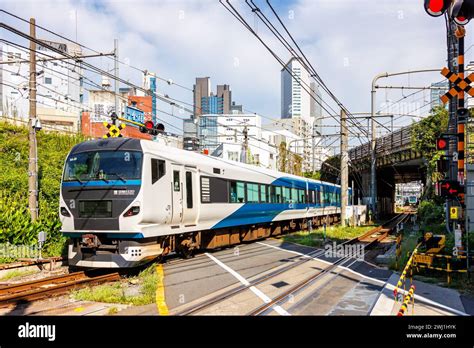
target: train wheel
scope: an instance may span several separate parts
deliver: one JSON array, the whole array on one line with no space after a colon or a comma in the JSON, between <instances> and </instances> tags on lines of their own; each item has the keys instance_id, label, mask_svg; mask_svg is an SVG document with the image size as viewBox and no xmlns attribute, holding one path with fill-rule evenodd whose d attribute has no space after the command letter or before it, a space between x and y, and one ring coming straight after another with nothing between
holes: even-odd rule
<instances>
[{"instance_id":1,"label":"train wheel","mask_svg":"<svg viewBox=\"0 0 474 348\"><path fill-rule=\"evenodd\" d=\"M193 242L191 237L189 237L189 238L181 240L181 241L178 246L177 250L180 256L185 259L188 259L192 257L195 249L195 246Z\"/></svg>"}]
</instances>

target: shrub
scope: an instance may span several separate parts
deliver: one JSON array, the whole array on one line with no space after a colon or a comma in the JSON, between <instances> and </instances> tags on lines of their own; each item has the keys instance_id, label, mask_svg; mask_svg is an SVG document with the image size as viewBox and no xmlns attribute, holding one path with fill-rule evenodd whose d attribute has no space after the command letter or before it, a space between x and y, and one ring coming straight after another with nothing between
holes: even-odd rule
<instances>
[{"instance_id":1,"label":"shrub","mask_svg":"<svg viewBox=\"0 0 474 348\"><path fill-rule=\"evenodd\" d=\"M59 205L59 194L62 169L64 161L70 149L76 144L84 140L83 136L72 136L42 131L37 134L38 147L39 217L35 223L31 220L28 207L28 127L22 127L0 122L0 243L10 243L16 245L32 245L37 243L38 232L43 231L48 233L47 241L44 247L45 255L57 255L61 254L66 239L59 232L61 226L58 213Z\"/></svg>"}]
</instances>

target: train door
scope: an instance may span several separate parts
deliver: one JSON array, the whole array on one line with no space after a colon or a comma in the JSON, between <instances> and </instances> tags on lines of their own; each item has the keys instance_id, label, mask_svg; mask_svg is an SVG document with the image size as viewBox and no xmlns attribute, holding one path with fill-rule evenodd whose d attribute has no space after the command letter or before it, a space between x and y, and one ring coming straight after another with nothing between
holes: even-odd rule
<instances>
[{"instance_id":1,"label":"train door","mask_svg":"<svg viewBox=\"0 0 474 348\"><path fill-rule=\"evenodd\" d=\"M184 191L183 193L185 198L183 203L184 207L183 208L184 214L182 222L186 225L192 225L196 223L198 203L198 194L197 196L198 188L197 173L195 168L185 167L184 170Z\"/></svg>"},{"instance_id":2,"label":"train door","mask_svg":"<svg viewBox=\"0 0 474 348\"><path fill-rule=\"evenodd\" d=\"M183 220L183 178L182 167L173 164L171 165L172 173L171 191L172 201L172 215L171 224L180 224Z\"/></svg>"}]
</instances>

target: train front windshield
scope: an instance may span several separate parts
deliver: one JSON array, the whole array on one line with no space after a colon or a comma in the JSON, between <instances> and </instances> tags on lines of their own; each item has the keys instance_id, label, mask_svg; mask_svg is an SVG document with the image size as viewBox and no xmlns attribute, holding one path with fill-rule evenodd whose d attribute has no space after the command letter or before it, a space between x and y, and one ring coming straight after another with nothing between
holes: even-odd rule
<instances>
[{"instance_id":1,"label":"train front windshield","mask_svg":"<svg viewBox=\"0 0 474 348\"><path fill-rule=\"evenodd\" d=\"M137 151L92 151L72 154L71 154L67 160L64 173L63 181L68 181L117 180L140 179L141 175L142 159L142 153Z\"/></svg>"}]
</instances>

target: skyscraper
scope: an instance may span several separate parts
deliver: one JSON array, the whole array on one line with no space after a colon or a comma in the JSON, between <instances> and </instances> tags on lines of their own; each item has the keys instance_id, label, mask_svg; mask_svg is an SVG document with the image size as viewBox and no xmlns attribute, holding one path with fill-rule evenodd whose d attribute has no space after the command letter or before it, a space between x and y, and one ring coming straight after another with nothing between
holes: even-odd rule
<instances>
[{"instance_id":1,"label":"skyscraper","mask_svg":"<svg viewBox=\"0 0 474 348\"><path fill-rule=\"evenodd\" d=\"M231 101L232 103L230 86L226 84L222 85L217 85L217 95L212 94L211 90L210 77L203 77L201 78L196 78L196 83L194 86L194 97L195 115L198 116L205 114L226 114L231 113Z\"/></svg>"},{"instance_id":2,"label":"skyscraper","mask_svg":"<svg viewBox=\"0 0 474 348\"><path fill-rule=\"evenodd\" d=\"M207 77L198 78L200 77L196 78L196 83L194 86L194 112L196 116L203 114L202 109L202 98L205 97L209 97L210 95L210 79L211 78Z\"/></svg>"},{"instance_id":3,"label":"skyscraper","mask_svg":"<svg viewBox=\"0 0 474 348\"><path fill-rule=\"evenodd\" d=\"M322 133L322 120L321 93L316 82L311 81L311 76L298 58L292 58L281 71L281 117L280 126L289 130L301 138L301 149L300 153L303 158L303 171L310 171L314 162L312 158L312 153L316 157L317 151L312 151L314 135Z\"/></svg>"},{"instance_id":4,"label":"skyscraper","mask_svg":"<svg viewBox=\"0 0 474 348\"><path fill-rule=\"evenodd\" d=\"M312 123L311 117L312 118L316 117L318 104L315 100L320 92L316 83L310 81L310 75L298 58L292 58L281 71L281 119L300 117L309 123ZM287 69L287 68L291 71L291 75Z\"/></svg>"}]
</instances>

